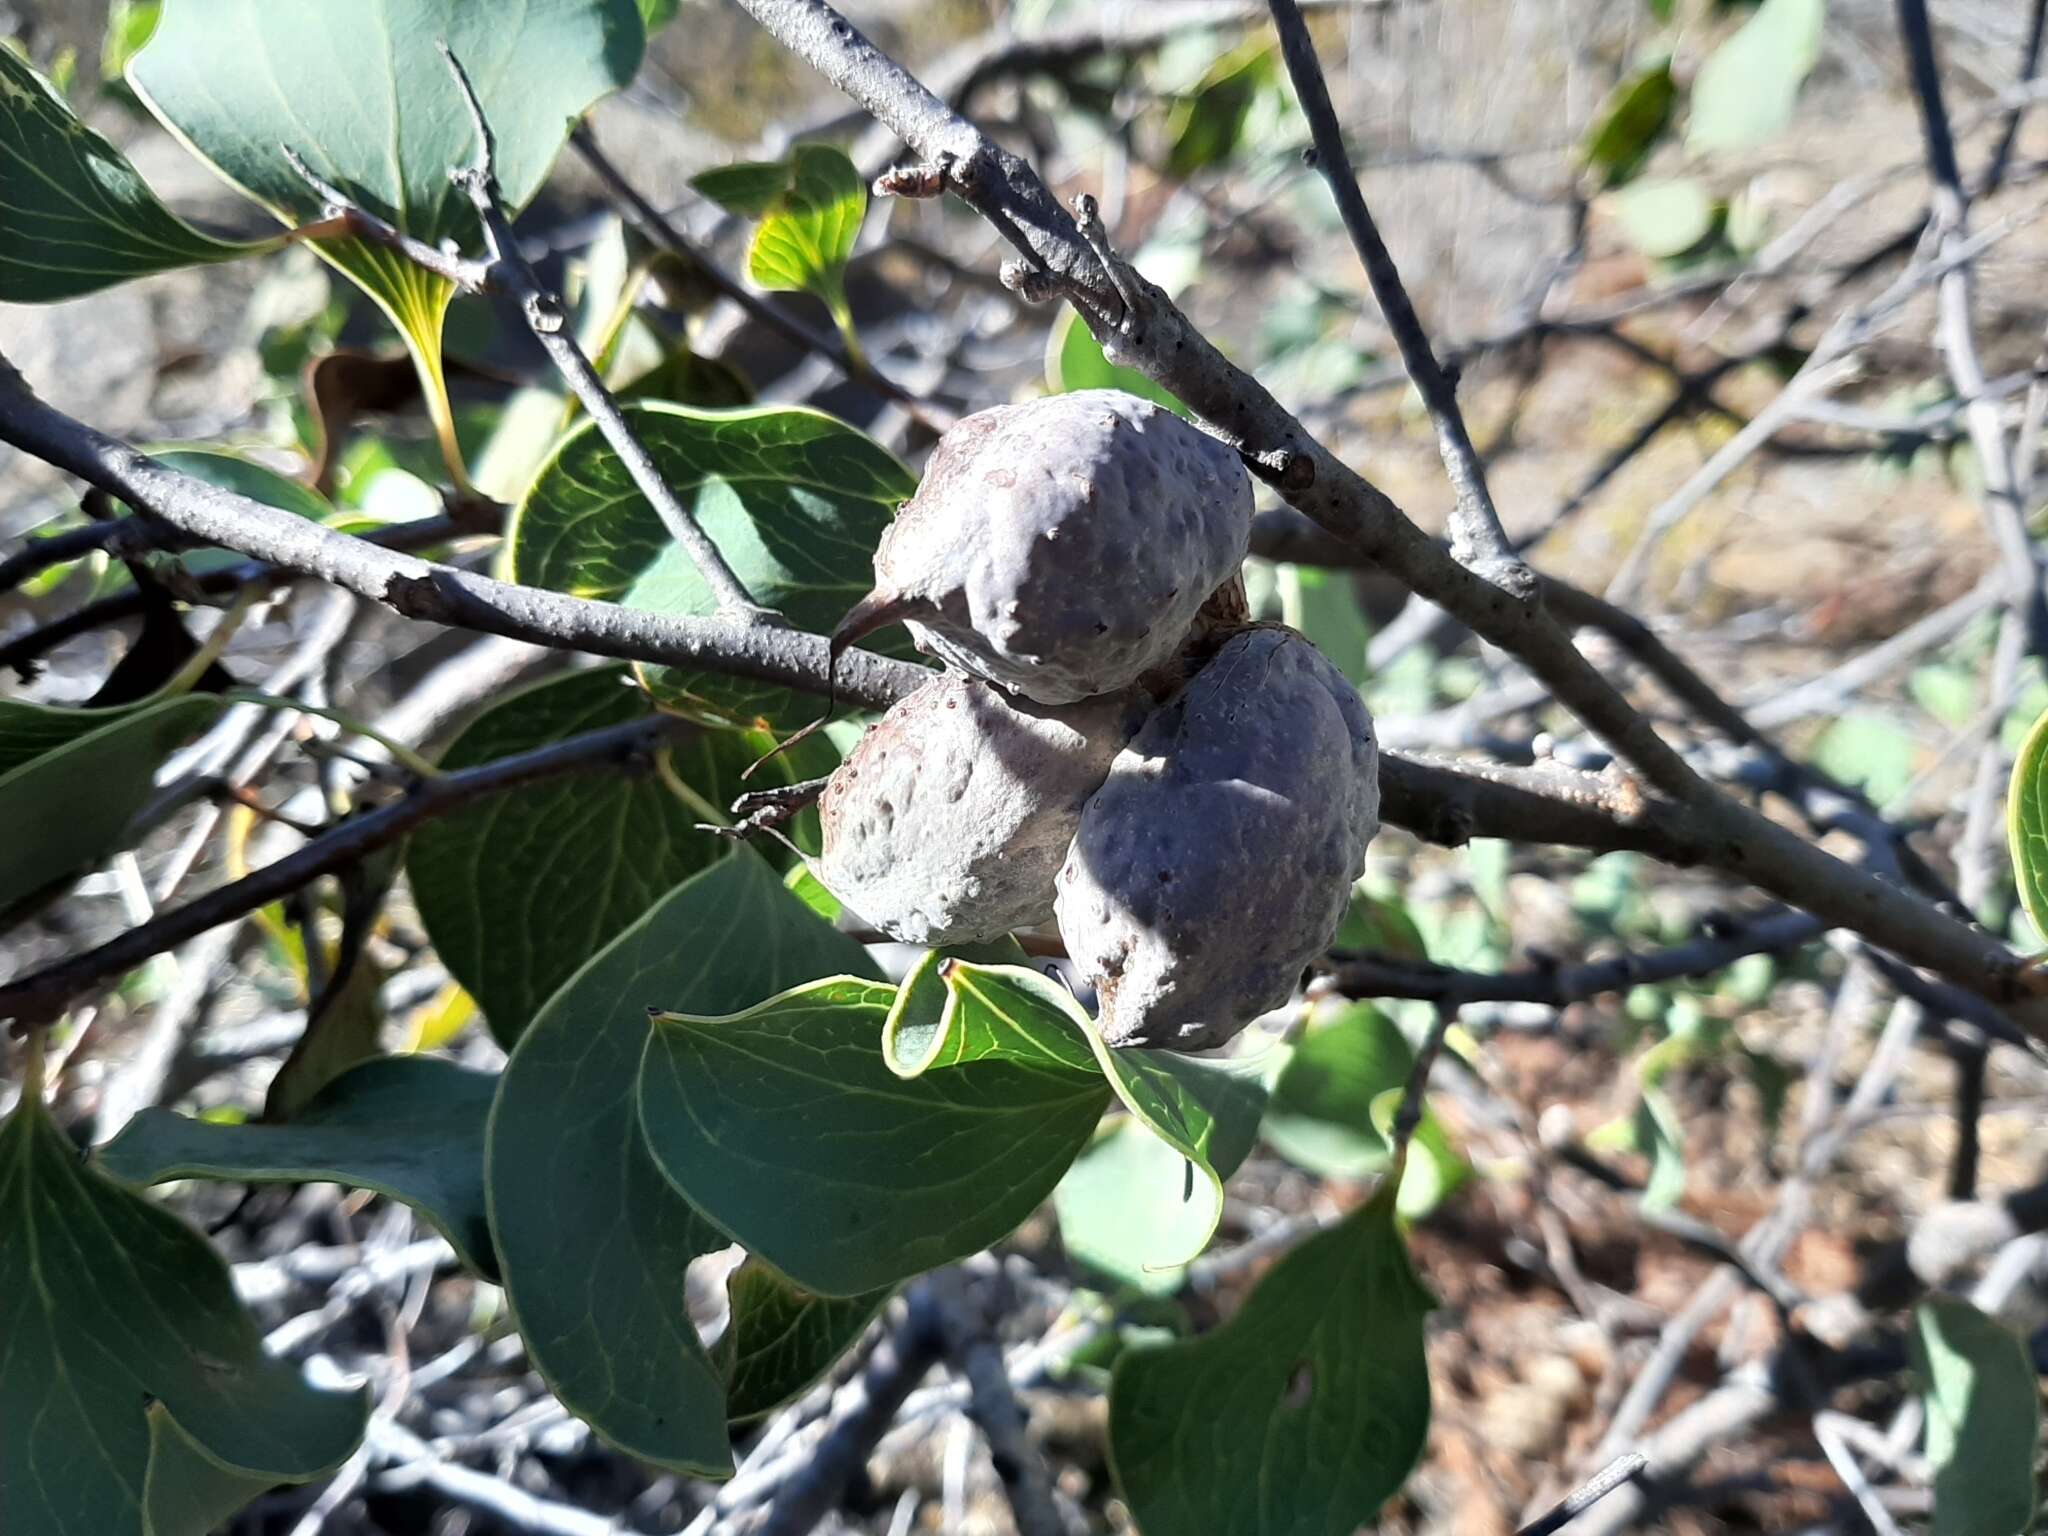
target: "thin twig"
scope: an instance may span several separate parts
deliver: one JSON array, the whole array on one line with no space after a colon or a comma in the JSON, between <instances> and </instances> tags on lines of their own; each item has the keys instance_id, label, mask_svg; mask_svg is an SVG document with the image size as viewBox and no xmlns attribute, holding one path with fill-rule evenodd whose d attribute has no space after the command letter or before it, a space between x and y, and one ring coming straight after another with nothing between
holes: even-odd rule
<instances>
[{"instance_id":1,"label":"thin twig","mask_svg":"<svg viewBox=\"0 0 2048 1536\"><path fill-rule=\"evenodd\" d=\"M1316 165L1330 186L1344 224L1405 365L1435 429L1444 466L1456 499L1449 523L1452 556L1519 602L1535 601L1534 576L1514 552L1501 525L1457 400L1455 383L1438 362L1394 262L1371 217L1350 161L1314 46L1296 0L1269 0L1283 55L1312 135Z\"/></svg>"},{"instance_id":2,"label":"thin twig","mask_svg":"<svg viewBox=\"0 0 2048 1536\"><path fill-rule=\"evenodd\" d=\"M1647 1464L1647 1457L1640 1451L1631 1451L1618 1456L1568 1495L1546 1514L1519 1529L1515 1536L1550 1536L1625 1483L1636 1477Z\"/></svg>"},{"instance_id":3,"label":"thin twig","mask_svg":"<svg viewBox=\"0 0 2048 1536\"><path fill-rule=\"evenodd\" d=\"M571 333L562 303L542 285L520 251L498 191L493 135L462 64L442 42L441 51L470 116L477 140L475 157L467 167L450 168L452 178L472 204L482 227L487 255L481 259L458 257L428 246L356 204L338 188L323 181L286 145L285 153L294 170L324 199L328 215L345 219L356 236L387 247L472 294L502 293L515 301L525 323L627 469L635 485L691 561L717 603L720 617L736 624L773 628L780 617L756 604L715 545L676 496Z\"/></svg>"},{"instance_id":4,"label":"thin twig","mask_svg":"<svg viewBox=\"0 0 2048 1536\"><path fill-rule=\"evenodd\" d=\"M56 1016L79 992L120 975L147 958L300 889L313 880L349 866L423 824L490 796L560 775L633 762L661 742L696 728L676 717L657 715L590 732L421 782L411 793L388 805L341 822L290 855L121 934L95 948L0 986L0 1018L38 1024Z\"/></svg>"}]
</instances>

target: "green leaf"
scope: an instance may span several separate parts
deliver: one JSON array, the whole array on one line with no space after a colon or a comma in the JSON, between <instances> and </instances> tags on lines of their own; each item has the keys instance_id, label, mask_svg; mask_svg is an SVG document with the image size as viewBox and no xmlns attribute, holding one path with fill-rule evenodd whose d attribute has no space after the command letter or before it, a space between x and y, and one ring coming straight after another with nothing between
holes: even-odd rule
<instances>
[{"instance_id":1,"label":"green leaf","mask_svg":"<svg viewBox=\"0 0 2048 1536\"><path fill-rule=\"evenodd\" d=\"M245 1474L217 1463L180 1427L162 1402L151 1402L146 1410L149 1438L149 1458L144 1480L142 1530L149 1536L208 1536L254 1499L269 1491L277 1481L270 1476Z\"/></svg>"},{"instance_id":2,"label":"green leaf","mask_svg":"<svg viewBox=\"0 0 2048 1536\"><path fill-rule=\"evenodd\" d=\"M169 0L158 30L129 66L129 82L151 111L225 179L293 227L321 216L323 200L289 167L285 146L364 207L427 244L475 245L477 216L448 173L475 158L474 128L437 45L443 43L466 68L494 134L497 177L509 211L521 210L540 189L570 125L595 99L629 82L641 61L646 35L635 0L535 0L512 9L457 0L306 0L284 7L267 0ZM394 252L344 238L314 243L317 252L362 287L393 321L413 354L452 471L461 474L442 368L442 325L453 288Z\"/></svg>"},{"instance_id":3,"label":"green leaf","mask_svg":"<svg viewBox=\"0 0 2048 1536\"><path fill-rule=\"evenodd\" d=\"M1246 42L1217 60L1203 76L1192 92L1175 103L1168 117L1167 129L1170 141L1165 168L1171 178L1184 179L1203 169L1227 160L1242 140L1246 124L1259 93L1275 79L1273 49L1261 39Z\"/></svg>"},{"instance_id":4,"label":"green leaf","mask_svg":"<svg viewBox=\"0 0 2048 1536\"><path fill-rule=\"evenodd\" d=\"M2048 933L2048 712L2044 712L2026 735L2017 752L2008 790L2007 823L2010 854L2020 901L2037 932Z\"/></svg>"},{"instance_id":5,"label":"green leaf","mask_svg":"<svg viewBox=\"0 0 2048 1536\"><path fill-rule=\"evenodd\" d=\"M1129 1113L1169 1150L1170 1158L1151 1158L1156 1182L1128 1190L1130 1200L1145 1209L1136 1216L1123 1259L1125 1268L1166 1271L1185 1264L1207 1247L1222 1214L1223 1184L1255 1142L1265 1098L1260 1059L1205 1060L1166 1050L1112 1049L1103 1042L1095 1024L1061 984L1026 966L954 962L946 968L951 1030L963 1038L999 1027L1019 1037L1060 1039L1071 1054L1079 1037Z\"/></svg>"},{"instance_id":6,"label":"green leaf","mask_svg":"<svg viewBox=\"0 0 2048 1536\"><path fill-rule=\"evenodd\" d=\"M0 801L10 829L7 857L0 861L0 911L8 910L46 888L82 873L119 848L123 831L150 796L156 767L173 748L214 721L223 704L212 696L187 694L107 710L59 710L13 701L0 701Z\"/></svg>"},{"instance_id":7,"label":"green leaf","mask_svg":"<svg viewBox=\"0 0 2048 1536\"><path fill-rule=\"evenodd\" d=\"M657 1015L641 1073L640 1118L648 1149L675 1187L732 1236L808 1290L846 1297L875 1290L977 1251L1010 1233L1047 1196L1094 1128L1109 1095L1099 1076L1060 1057L1034 1054L1004 1020L976 1021L966 1053L905 1081L877 1049L897 990L848 977L797 987L751 1009L723 1017L675 1012Z\"/></svg>"},{"instance_id":8,"label":"green leaf","mask_svg":"<svg viewBox=\"0 0 2048 1536\"><path fill-rule=\"evenodd\" d=\"M1934 1536L2021 1536L2031 1529L2038 1501L2034 1465L2040 1442L2039 1387L2027 1346L2018 1336L1961 1298L1936 1295L1915 1307L1909 1342L1927 1416L1926 1453L1934 1468Z\"/></svg>"},{"instance_id":9,"label":"green leaf","mask_svg":"<svg viewBox=\"0 0 2048 1536\"><path fill-rule=\"evenodd\" d=\"M108 9L107 29L103 36L100 57L100 71L103 82L114 84L121 82L128 63L153 34L161 16L162 0L113 0Z\"/></svg>"},{"instance_id":10,"label":"green leaf","mask_svg":"<svg viewBox=\"0 0 2048 1536\"><path fill-rule=\"evenodd\" d=\"M1398 901L1355 890L1332 944L1332 948L1339 950L1365 950L1392 957L1426 961L1428 957L1424 940L1407 908Z\"/></svg>"},{"instance_id":11,"label":"green leaf","mask_svg":"<svg viewBox=\"0 0 2048 1536\"><path fill-rule=\"evenodd\" d=\"M1355 686L1365 683L1370 677L1367 656L1372 630L1361 606L1350 573L1288 563L1278 566L1277 583L1283 621L1310 639Z\"/></svg>"},{"instance_id":12,"label":"green leaf","mask_svg":"<svg viewBox=\"0 0 2048 1536\"><path fill-rule=\"evenodd\" d=\"M675 18L680 9L681 0L637 0L645 31L649 38Z\"/></svg>"},{"instance_id":13,"label":"green leaf","mask_svg":"<svg viewBox=\"0 0 2048 1536\"><path fill-rule=\"evenodd\" d=\"M1617 186L1634 176L1668 128L1679 93L1666 59L1621 81L1586 137L1582 151L1583 164L1600 173L1599 184L1603 187Z\"/></svg>"},{"instance_id":14,"label":"green leaf","mask_svg":"<svg viewBox=\"0 0 2048 1536\"><path fill-rule=\"evenodd\" d=\"M1639 1099L1633 1124L1636 1150L1649 1158L1652 1169L1642 1197L1643 1208L1652 1211L1670 1210L1682 1198L1685 1186L1684 1139L1673 1105L1661 1090L1645 1086Z\"/></svg>"},{"instance_id":15,"label":"green leaf","mask_svg":"<svg viewBox=\"0 0 2048 1536\"><path fill-rule=\"evenodd\" d=\"M1628 238L1644 255L1657 260L1670 260L1691 251L1711 235L1715 220L1715 207L1705 187L1692 177L1638 182L1614 193L1614 204Z\"/></svg>"},{"instance_id":16,"label":"green leaf","mask_svg":"<svg viewBox=\"0 0 2048 1536\"><path fill-rule=\"evenodd\" d=\"M1232 1320L1200 1338L1124 1354L1115 1372L1110 1396L1110 1460L1137 1526L1149 1536L1351 1536L1399 1489L1423 1448L1429 1417L1429 1387L1422 1326L1433 1302L1411 1269L1397 1229L1391 1191L1385 1191L1342 1223L1301 1243L1267 1275Z\"/></svg>"},{"instance_id":17,"label":"green leaf","mask_svg":"<svg viewBox=\"0 0 2048 1536\"><path fill-rule=\"evenodd\" d=\"M1413 1049L1394 1023L1371 1004L1357 1003L1325 1021L1314 1022L1294 1048L1273 1087L1262 1128L1263 1137L1286 1159L1320 1176L1357 1179L1380 1174L1389 1166L1390 1146L1371 1121L1371 1104L1382 1093L1403 1088L1413 1065Z\"/></svg>"},{"instance_id":18,"label":"green leaf","mask_svg":"<svg viewBox=\"0 0 2048 1536\"><path fill-rule=\"evenodd\" d=\"M107 140L81 122L55 88L10 48L0 47L0 230L0 302L49 302L85 295L131 279L186 266L228 260L275 246L275 242L247 245L216 240L180 221L157 199L132 166Z\"/></svg>"},{"instance_id":19,"label":"green leaf","mask_svg":"<svg viewBox=\"0 0 2048 1536\"><path fill-rule=\"evenodd\" d=\"M753 282L772 291L808 291L825 301L837 317L845 312L844 273L867 208L868 186L845 153L831 144L799 144L786 162L736 164L701 174L691 182L698 191L737 214L758 220L747 263Z\"/></svg>"},{"instance_id":20,"label":"green leaf","mask_svg":"<svg viewBox=\"0 0 2048 1536\"><path fill-rule=\"evenodd\" d=\"M368 1060L336 1078L288 1123L214 1123L155 1107L144 1109L94 1155L99 1166L112 1177L141 1186L187 1177L262 1183L330 1182L375 1191L413 1207L449 1240L463 1263L491 1280L498 1276L485 1213L483 1178L485 1127L499 1078L429 1057Z\"/></svg>"},{"instance_id":21,"label":"green leaf","mask_svg":"<svg viewBox=\"0 0 2048 1536\"><path fill-rule=\"evenodd\" d=\"M237 1303L227 1268L201 1236L164 1210L86 1166L41 1105L39 1075L33 1072L22 1101L0 1133L0 1331L0 1424L0 1528L49 1536L199 1536L241 1497L276 1484L315 1479L344 1461L360 1439L368 1408L364 1394L319 1392L307 1386L295 1364L266 1356L258 1328Z\"/></svg>"},{"instance_id":22,"label":"green leaf","mask_svg":"<svg viewBox=\"0 0 2048 1536\"><path fill-rule=\"evenodd\" d=\"M1693 81L1686 149L1694 154L1747 148L1773 139L1789 126L1800 85L1819 59L1827 0L1765 0L1752 17L1705 61Z\"/></svg>"},{"instance_id":23,"label":"green leaf","mask_svg":"<svg viewBox=\"0 0 2048 1536\"><path fill-rule=\"evenodd\" d=\"M749 1256L730 1276L727 1287L732 1319L714 1352L726 1376L727 1414L734 1422L757 1418L796 1396L820 1377L856 1341L887 1299L887 1289L851 1298L824 1297L805 1290L757 1259Z\"/></svg>"},{"instance_id":24,"label":"green leaf","mask_svg":"<svg viewBox=\"0 0 2048 1536\"><path fill-rule=\"evenodd\" d=\"M1812 749L1813 762L1825 772L1847 784L1863 789L1872 799L1883 805L1904 792L1913 781L1919 754L1912 736L1893 718L1873 711L1852 711L1833 719Z\"/></svg>"},{"instance_id":25,"label":"green leaf","mask_svg":"<svg viewBox=\"0 0 2048 1536\"><path fill-rule=\"evenodd\" d=\"M424 827L412 836L406 866L421 919L445 966L476 1000L496 1038L509 1046L568 976L670 891L724 856L727 845L698 826L722 821L746 767L773 744L764 736L705 731L666 750L673 776L693 797L685 799L659 773L573 775L499 795ZM447 749L441 766L455 770L646 716L649 704L620 667L611 665L549 679L514 692L473 721ZM770 760L757 778L772 785L829 768L830 749L821 744Z\"/></svg>"},{"instance_id":26,"label":"green leaf","mask_svg":"<svg viewBox=\"0 0 2048 1536\"><path fill-rule=\"evenodd\" d=\"M1134 1117L1118 1116L1106 1122L1100 1133L1081 1153L1053 1193L1063 1247L1071 1258L1127 1286L1155 1296L1178 1292L1186 1274L1186 1263L1173 1260L1186 1255L1189 1237L1181 1230L1193 1175L1187 1158Z\"/></svg>"},{"instance_id":27,"label":"green leaf","mask_svg":"<svg viewBox=\"0 0 2048 1536\"><path fill-rule=\"evenodd\" d=\"M1375 1007L1360 1002L1314 1021L1286 1057L1267 1104L1261 1134L1285 1159L1327 1178L1364 1179L1387 1171L1391 1154L1391 1124L1413 1065L1413 1050L1400 1030ZM1471 1168L1427 1109L1413 1137L1398 1196L1397 1213L1408 1220L1424 1217L1470 1178Z\"/></svg>"},{"instance_id":28,"label":"green leaf","mask_svg":"<svg viewBox=\"0 0 2048 1536\"><path fill-rule=\"evenodd\" d=\"M892 455L855 429L821 412L785 406L717 412L650 403L624 412L659 470L758 602L778 608L800 629L827 632L872 585L872 553L897 505L914 493L917 480ZM701 616L715 612L716 604L685 552L674 543L601 433L588 424L570 435L536 476L508 531L508 567L514 581L659 612ZM674 668L648 667L642 674L659 700L683 713L716 722L793 727L816 717L817 702L768 684Z\"/></svg>"},{"instance_id":29,"label":"green leaf","mask_svg":"<svg viewBox=\"0 0 2048 1536\"><path fill-rule=\"evenodd\" d=\"M720 1476L730 1467L724 1377L707 1354L683 1309L684 1273L692 1260L731 1242L672 1189L645 1150L633 1104L651 1004L725 1011L823 974L872 970L864 949L808 912L760 857L742 849L668 895L589 962L551 999L512 1051L491 1116L485 1174L492 1232L512 1307L534 1363L566 1406L628 1454L682 1471Z\"/></svg>"},{"instance_id":30,"label":"green leaf","mask_svg":"<svg viewBox=\"0 0 2048 1536\"><path fill-rule=\"evenodd\" d=\"M1076 312L1067 308L1054 322L1049 335L1045 372L1048 388L1053 394L1103 388L1117 389L1148 399L1188 418L1191 413L1177 397L1138 370L1109 362L1100 344Z\"/></svg>"}]
</instances>

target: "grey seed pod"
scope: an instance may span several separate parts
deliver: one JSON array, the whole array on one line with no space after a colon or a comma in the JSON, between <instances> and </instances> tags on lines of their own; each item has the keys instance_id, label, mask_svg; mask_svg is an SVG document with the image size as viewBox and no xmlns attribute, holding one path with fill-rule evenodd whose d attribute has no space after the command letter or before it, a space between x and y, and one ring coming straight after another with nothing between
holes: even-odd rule
<instances>
[{"instance_id":1,"label":"grey seed pod","mask_svg":"<svg viewBox=\"0 0 2048 1536\"><path fill-rule=\"evenodd\" d=\"M1371 719L1350 682L1307 639L1284 627L1260 624L1227 640L1182 692L1148 718L1089 802L1058 881L1057 918L1070 956L1098 994L1103 1035L1113 1045L1201 1049L1221 1044L1288 997L1306 965L1331 942L1379 825L1377 750Z\"/></svg>"},{"instance_id":2,"label":"grey seed pod","mask_svg":"<svg viewBox=\"0 0 2048 1536\"><path fill-rule=\"evenodd\" d=\"M982 942L1051 918L1055 878L1080 822L1082 808L1143 716L1142 697L1109 697L1062 709L1015 702L981 681L948 671L918 688L873 725L832 776L820 799L822 854L811 866L822 883L859 917L901 941L923 944Z\"/></svg>"},{"instance_id":3,"label":"grey seed pod","mask_svg":"<svg viewBox=\"0 0 2048 1536\"><path fill-rule=\"evenodd\" d=\"M937 444L917 492L883 536L875 558L877 590L850 614L833 637L836 650L885 623L905 620L922 650L1038 703L1063 704L1125 688L1173 655L1205 601L1236 574L1248 550L1253 494L1249 476L1233 451L1152 402L1118 391L1093 389L978 412L955 425Z\"/></svg>"}]
</instances>

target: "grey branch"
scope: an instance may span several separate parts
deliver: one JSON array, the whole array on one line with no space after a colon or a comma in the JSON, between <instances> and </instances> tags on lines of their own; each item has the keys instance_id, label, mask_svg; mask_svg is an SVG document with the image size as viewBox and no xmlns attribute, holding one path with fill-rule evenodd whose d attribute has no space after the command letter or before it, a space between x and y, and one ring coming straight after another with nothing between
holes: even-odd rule
<instances>
[{"instance_id":1,"label":"grey branch","mask_svg":"<svg viewBox=\"0 0 2048 1536\"><path fill-rule=\"evenodd\" d=\"M430 820L496 794L564 774L629 764L661 743L696 728L675 717L658 715L595 731L418 783L407 795L379 809L343 820L289 855L123 933L96 947L0 987L0 1018L33 1025L56 1017L75 996L92 986L118 976L156 954L298 890L318 878L351 865Z\"/></svg>"},{"instance_id":2,"label":"grey branch","mask_svg":"<svg viewBox=\"0 0 2048 1536\"><path fill-rule=\"evenodd\" d=\"M201 544L217 544L285 570L298 571L374 599L407 617L616 658L702 667L800 689L824 676L826 639L786 628L656 614L504 582L392 551L188 477L46 405L0 358L0 438L179 529ZM838 660L839 696L872 708L885 708L925 676L924 668L849 650Z\"/></svg>"}]
</instances>

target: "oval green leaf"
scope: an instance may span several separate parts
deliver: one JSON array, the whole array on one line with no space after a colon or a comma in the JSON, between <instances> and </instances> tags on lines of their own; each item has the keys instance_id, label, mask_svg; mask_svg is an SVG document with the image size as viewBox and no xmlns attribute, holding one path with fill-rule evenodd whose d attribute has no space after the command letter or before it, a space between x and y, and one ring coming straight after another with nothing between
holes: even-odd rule
<instances>
[{"instance_id":1,"label":"oval green leaf","mask_svg":"<svg viewBox=\"0 0 2048 1536\"><path fill-rule=\"evenodd\" d=\"M263 1183L328 1182L372 1190L412 1206L449 1240L461 1262L490 1280L498 1277L485 1212L483 1185L484 1134L499 1078L437 1059L410 1057L366 1061L334 1079L287 1123L214 1124L157 1107L144 1109L94 1155L98 1166L115 1179L142 1186L185 1177Z\"/></svg>"},{"instance_id":2,"label":"oval green leaf","mask_svg":"<svg viewBox=\"0 0 2048 1536\"><path fill-rule=\"evenodd\" d=\"M726 1375L727 1415L736 1422L758 1418L796 1396L824 1374L857 1339L890 1295L886 1289L850 1298L825 1297L805 1290L751 1255L728 1277L727 1288L731 1319L713 1354Z\"/></svg>"},{"instance_id":3,"label":"oval green leaf","mask_svg":"<svg viewBox=\"0 0 2048 1536\"><path fill-rule=\"evenodd\" d=\"M653 1158L679 1191L733 1237L809 1290L846 1297L882 1288L972 1253L1006 1236L1044 1200L1093 1130L1110 1096L1098 1073L1066 1058L1030 1052L1028 1042L996 1021L974 1021L964 1032L990 1049L905 1080L878 1049L897 989L842 977L800 987L732 1016L662 1013L647 1044L640 1089L641 1125Z\"/></svg>"},{"instance_id":4,"label":"oval green leaf","mask_svg":"<svg viewBox=\"0 0 2048 1536\"><path fill-rule=\"evenodd\" d=\"M476 1001L495 1037L509 1047L562 982L665 895L724 856L728 845L699 826L721 823L747 766L773 745L765 736L706 731L667 749L669 773L574 775L495 796L424 827L412 837L405 864L422 921L444 964ZM649 704L621 667L611 665L550 679L514 692L467 726L441 759L444 769L468 767L649 714ZM773 758L756 778L771 784L830 770L831 748L814 737L793 753Z\"/></svg>"},{"instance_id":5,"label":"oval green leaf","mask_svg":"<svg viewBox=\"0 0 2048 1536\"><path fill-rule=\"evenodd\" d=\"M1062 984L1029 967L953 962L944 969L950 997L948 1023L963 1038L1000 1031L1012 1039L1062 1039L1076 1056L1083 1045L1125 1108L1170 1154L1150 1159L1151 1180L1125 1189L1134 1211L1121 1261L1126 1269L1166 1271L1185 1264L1206 1248L1222 1216L1224 1182L1252 1148L1265 1100L1260 1059L1209 1060L1169 1051L1109 1048L1093 1022Z\"/></svg>"},{"instance_id":6,"label":"oval green leaf","mask_svg":"<svg viewBox=\"0 0 2048 1536\"><path fill-rule=\"evenodd\" d=\"M150 796L157 767L174 747L212 722L224 705L213 696L186 694L113 709L55 710L11 700L0 706L0 768L0 808L10 828L7 858L0 860L0 913L88 869L119 848L127 824Z\"/></svg>"},{"instance_id":7,"label":"oval green leaf","mask_svg":"<svg viewBox=\"0 0 2048 1536\"><path fill-rule=\"evenodd\" d=\"M1934 1469L1934 1536L2017 1536L2032 1529L2038 1498L2034 1466L2040 1443L2039 1385L2026 1343L2017 1335L1960 1297L1935 1296L1915 1307L1909 1343L1926 1413L1926 1454Z\"/></svg>"},{"instance_id":8,"label":"oval green leaf","mask_svg":"<svg viewBox=\"0 0 2048 1536\"><path fill-rule=\"evenodd\" d=\"M754 282L770 291L808 291L825 301L838 316L845 311L844 274L867 209L868 187L844 151L826 144L799 144L786 162L737 164L702 173L691 183L697 190L734 213L759 220L749 251L748 270Z\"/></svg>"},{"instance_id":9,"label":"oval green leaf","mask_svg":"<svg viewBox=\"0 0 2048 1536\"><path fill-rule=\"evenodd\" d=\"M1663 59L1620 82L1585 140L1582 155L1585 165L1600 173L1600 185L1612 187L1630 179L1646 160L1670 123L1679 95L1667 59Z\"/></svg>"},{"instance_id":10,"label":"oval green leaf","mask_svg":"<svg viewBox=\"0 0 2048 1536\"><path fill-rule=\"evenodd\" d=\"M797 628L826 633L873 584L872 553L897 506L914 492L917 480L891 454L855 429L819 411L786 407L709 411L662 403L627 408L625 415L665 479L758 602L779 609ZM602 434L588 424L568 436L536 476L507 533L511 580L664 613L704 616L717 604L684 551L675 544ZM674 668L648 667L642 674L659 700L680 711L712 722L794 727L815 717L818 703L769 684Z\"/></svg>"},{"instance_id":11,"label":"oval green leaf","mask_svg":"<svg viewBox=\"0 0 2048 1536\"><path fill-rule=\"evenodd\" d=\"M199 1536L241 1500L278 1483L307 1481L331 1470L353 1453L368 1409L365 1393L326 1393L309 1388L296 1365L266 1355L257 1326L238 1304L226 1266L201 1236L158 1206L85 1165L45 1111L33 1080L0 1136L0 1297L6 1297L0 1382L0 1529L60 1536Z\"/></svg>"},{"instance_id":12,"label":"oval green leaf","mask_svg":"<svg viewBox=\"0 0 2048 1536\"><path fill-rule=\"evenodd\" d=\"M276 241L244 245L215 239L182 222L159 201L126 158L79 119L56 89L12 49L0 47L0 187L0 302L51 302L81 296L142 276L196 264L223 261L275 247Z\"/></svg>"},{"instance_id":13,"label":"oval green leaf","mask_svg":"<svg viewBox=\"0 0 2048 1536\"><path fill-rule=\"evenodd\" d=\"M1400 1487L1424 1447L1431 1403L1422 1324L1434 1302L1413 1272L1397 1227L1391 1188L1338 1225L1303 1242L1269 1272L1233 1319L1201 1338L1124 1354L1113 1377L1110 1401L1110 1458L1119 1486L1145 1536L1353 1536Z\"/></svg>"},{"instance_id":14,"label":"oval green leaf","mask_svg":"<svg viewBox=\"0 0 2048 1536\"><path fill-rule=\"evenodd\" d=\"M691 1261L731 1242L671 1187L646 1152L633 1107L651 1003L719 1010L738 1008L819 975L872 970L864 949L807 911L759 856L742 849L666 896L589 962L554 996L519 1041L505 1070L488 1129L485 1182L492 1231L510 1301L531 1358L562 1402L622 1451L677 1470L720 1476L730 1468L725 1374L706 1352L684 1309L684 1275ZM744 1341L760 1333L738 1312L729 1327Z\"/></svg>"},{"instance_id":15,"label":"oval green leaf","mask_svg":"<svg viewBox=\"0 0 2048 1536\"><path fill-rule=\"evenodd\" d=\"M1749 148L1775 138L1789 126L1801 83L1819 60L1827 0L1764 0L1754 14L1705 61L1693 81L1686 147L1693 154Z\"/></svg>"}]
</instances>

